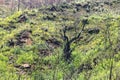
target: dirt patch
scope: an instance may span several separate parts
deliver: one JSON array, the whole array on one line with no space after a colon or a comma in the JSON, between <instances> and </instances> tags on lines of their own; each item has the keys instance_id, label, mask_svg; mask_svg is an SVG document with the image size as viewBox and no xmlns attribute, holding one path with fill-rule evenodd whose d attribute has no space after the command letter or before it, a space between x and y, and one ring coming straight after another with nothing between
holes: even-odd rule
<instances>
[{"instance_id":1,"label":"dirt patch","mask_svg":"<svg viewBox=\"0 0 120 80\"><path fill-rule=\"evenodd\" d=\"M28 45L32 45L32 41L33 42L31 38L31 35L32 31L30 30L25 30L21 32L17 37L17 45L21 45L25 44Z\"/></svg>"},{"instance_id":2,"label":"dirt patch","mask_svg":"<svg viewBox=\"0 0 120 80\"><path fill-rule=\"evenodd\" d=\"M54 38L51 38L46 40L44 39L42 40L46 41L46 44L43 44L47 46L46 48L41 48L43 49L39 48L38 51L38 55L41 56L48 56L52 55L52 54L54 50L55 49L61 46L62 45L61 42Z\"/></svg>"},{"instance_id":3,"label":"dirt patch","mask_svg":"<svg viewBox=\"0 0 120 80\"><path fill-rule=\"evenodd\" d=\"M34 69L34 65L29 64L25 63L27 64L15 65L14 66L16 69L17 74L22 75L28 74L32 72Z\"/></svg>"},{"instance_id":4,"label":"dirt patch","mask_svg":"<svg viewBox=\"0 0 120 80\"><path fill-rule=\"evenodd\" d=\"M49 48L53 49L57 48L61 46L61 42L54 38L50 38L52 39L47 39L46 42L47 43Z\"/></svg>"}]
</instances>

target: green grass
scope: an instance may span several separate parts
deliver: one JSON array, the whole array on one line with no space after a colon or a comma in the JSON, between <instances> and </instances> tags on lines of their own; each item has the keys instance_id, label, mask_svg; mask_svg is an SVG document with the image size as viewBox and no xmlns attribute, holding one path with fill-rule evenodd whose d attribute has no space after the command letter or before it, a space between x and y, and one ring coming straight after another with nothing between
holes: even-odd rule
<instances>
[{"instance_id":1,"label":"green grass","mask_svg":"<svg viewBox=\"0 0 120 80\"><path fill-rule=\"evenodd\" d=\"M107 14L102 14L98 15L94 14L88 17L89 24L85 27L86 30L95 27L100 28L100 32L97 34L90 34L86 33L82 36L88 40L91 39L89 42L85 42L85 40L81 40L76 43L72 43L71 47L78 45L72 53L72 59L70 64L64 61L63 56L63 45L53 50L52 54L48 56L41 56L39 50L40 49L48 49L45 39L46 40L54 37L55 38L63 43L64 43L61 38L60 36L60 32L59 32L63 25L71 25L75 19L70 17L68 21L60 21L58 20L66 16L64 15L60 15L56 13L58 19L54 20L56 21L45 20L42 18L46 16L46 14L42 14L42 11L31 11L27 10L25 11L21 11L14 14L5 18L0 18L0 80L4 80L8 79L9 80L68 80L72 79L75 80L108 80L109 76L110 64L111 61L110 56L111 54L115 53L115 55L112 59L114 63L113 68L113 72L112 76L113 80L117 80L115 79L119 77L119 70L120 54L119 56L120 51L114 52L114 50L118 48L119 40L119 29L120 23L119 25L120 19L120 15L112 14L113 13ZM22 46L18 45L12 46L8 46L8 42L11 38L12 39L16 40L16 36L22 32L24 30L31 30L32 32L30 37L31 37L33 41L32 45L25 45L25 44ZM19 65L21 66L23 64L30 64L32 67L29 69L22 69L25 74L19 74L18 68L19 70L20 68L15 67L15 65ZM17 22L19 16L25 12L28 18L29 19L25 22L21 23ZM87 66L85 66L80 69L82 64L87 64L91 66L92 68L93 69L89 69L83 68ZM109 26L109 30L110 34L109 33L110 39L112 44L109 43L107 34L106 30ZM69 31L68 33L69 37L73 37L73 31ZM31 14L36 14L36 16L31 16ZM11 29L11 26L15 26L16 27ZM97 63L94 62L95 58L97 61ZM46 29L49 31L44 31L44 29ZM45 38L43 39L40 38Z\"/></svg>"}]
</instances>

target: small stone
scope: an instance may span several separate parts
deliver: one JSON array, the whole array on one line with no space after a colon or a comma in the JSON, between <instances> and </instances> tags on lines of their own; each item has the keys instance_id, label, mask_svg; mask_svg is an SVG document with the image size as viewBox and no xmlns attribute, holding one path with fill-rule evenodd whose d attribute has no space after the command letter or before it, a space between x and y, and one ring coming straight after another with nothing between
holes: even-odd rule
<instances>
[{"instance_id":1,"label":"small stone","mask_svg":"<svg viewBox=\"0 0 120 80\"><path fill-rule=\"evenodd\" d=\"M21 67L26 68L30 68L32 66L29 64L22 64Z\"/></svg>"}]
</instances>

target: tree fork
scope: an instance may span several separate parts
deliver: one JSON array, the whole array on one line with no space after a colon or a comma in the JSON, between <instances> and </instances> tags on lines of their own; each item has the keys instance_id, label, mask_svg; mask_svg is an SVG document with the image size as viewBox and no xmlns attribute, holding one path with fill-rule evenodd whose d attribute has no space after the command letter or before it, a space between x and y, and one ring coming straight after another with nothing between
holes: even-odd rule
<instances>
[{"instance_id":1,"label":"tree fork","mask_svg":"<svg viewBox=\"0 0 120 80\"><path fill-rule=\"evenodd\" d=\"M63 38L64 43L65 41L63 52L64 53L63 56L65 60L66 61L70 61L71 56L73 49L71 49L71 45L75 40L79 39L81 35L84 30L86 24L88 24L88 20L87 19L83 19L85 20L82 20L82 28L78 34L76 34L78 35L70 39L69 38L66 34L67 32L67 27L65 26L63 30L63 36L62 34ZM77 24L75 27L78 26ZM80 22L80 21L79 20L79 22ZM79 23L78 22L78 24L79 24Z\"/></svg>"}]
</instances>

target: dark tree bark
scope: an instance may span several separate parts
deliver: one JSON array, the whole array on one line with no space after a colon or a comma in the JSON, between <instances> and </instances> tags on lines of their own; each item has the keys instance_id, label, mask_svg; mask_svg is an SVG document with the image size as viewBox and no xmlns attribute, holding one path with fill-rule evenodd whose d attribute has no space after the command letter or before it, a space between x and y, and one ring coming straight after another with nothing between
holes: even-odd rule
<instances>
[{"instance_id":1,"label":"dark tree bark","mask_svg":"<svg viewBox=\"0 0 120 80\"><path fill-rule=\"evenodd\" d=\"M69 60L70 60L72 49L71 51L70 45L72 45L68 42L66 42L64 46L64 51L63 49L64 55L64 57L66 61Z\"/></svg>"},{"instance_id":2,"label":"dark tree bark","mask_svg":"<svg viewBox=\"0 0 120 80\"><path fill-rule=\"evenodd\" d=\"M83 31L85 27L85 26L88 22L88 20L82 20L82 30L81 28L80 33L79 31L77 35L74 35L76 36L70 39L67 35L68 34L66 34L68 29L67 28L66 26L64 27L62 36L63 38L64 43L65 41L64 45L63 54L64 52L63 56L65 60L66 61L70 61L71 55L71 54L73 50L71 47L71 44L76 40L80 38L81 34ZM79 24L80 22L81 21L77 21L78 23ZM77 25L73 28L76 28L76 26L79 26Z\"/></svg>"}]
</instances>

